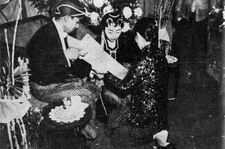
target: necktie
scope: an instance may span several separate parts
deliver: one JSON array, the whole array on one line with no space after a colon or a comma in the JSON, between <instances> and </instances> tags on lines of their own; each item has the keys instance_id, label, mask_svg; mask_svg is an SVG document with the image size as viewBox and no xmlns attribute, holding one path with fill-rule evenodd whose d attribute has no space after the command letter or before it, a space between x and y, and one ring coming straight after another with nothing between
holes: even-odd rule
<instances>
[{"instance_id":1,"label":"necktie","mask_svg":"<svg viewBox=\"0 0 225 149\"><path fill-rule=\"evenodd\" d=\"M69 48L68 41L67 42L67 37L65 37L64 40L65 45L66 49Z\"/></svg>"}]
</instances>

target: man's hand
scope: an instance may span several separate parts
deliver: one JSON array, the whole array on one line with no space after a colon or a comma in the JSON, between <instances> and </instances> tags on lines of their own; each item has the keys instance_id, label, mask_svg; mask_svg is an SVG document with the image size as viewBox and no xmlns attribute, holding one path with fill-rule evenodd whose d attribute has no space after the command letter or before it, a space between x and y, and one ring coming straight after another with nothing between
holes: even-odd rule
<instances>
[{"instance_id":1,"label":"man's hand","mask_svg":"<svg viewBox=\"0 0 225 149\"><path fill-rule=\"evenodd\" d=\"M85 50L84 49L80 49L79 54L79 55L81 58L85 56L85 55L89 53Z\"/></svg>"},{"instance_id":2,"label":"man's hand","mask_svg":"<svg viewBox=\"0 0 225 149\"><path fill-rule=\"evenodd\" d=\"M78 48L68 48L65 52L66 57L70 60L75 60L79 57L83 57L88 53L86 51Z\"/></svg>"}]
</instances>

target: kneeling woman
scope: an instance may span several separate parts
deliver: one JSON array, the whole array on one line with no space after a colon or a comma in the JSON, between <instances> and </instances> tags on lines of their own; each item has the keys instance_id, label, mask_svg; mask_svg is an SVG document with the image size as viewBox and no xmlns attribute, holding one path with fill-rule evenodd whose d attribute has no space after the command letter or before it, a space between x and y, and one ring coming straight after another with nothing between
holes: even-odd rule
<instances>
[{"instance_id":1,"label":"kneeling woman","mask_svg":"<svg viewBox=\"0 0 225 149\"><path fill-rule=\"evenodd\" d=\"M118 79L109 73L105 74L105 83L117 89L126 94L131 94L131 103L127 106L122 107L121 109L113 111L109 116L109 120L107 124L107 133L112 140L112 143L116 145L140 145L148 143L155 139L158 143L159 147L164 148L176 148L172 145L167 142L168 133L167 112L167 86L168 82L167 65L167 61L165 57L164 51L158 48L158 28L154 19L148 18L143 18L138 21L134 29L137 33L136 39L135 39L141 50L142 54L139 60L131 67L129 72L123 81Z\"/></svg>"}]
</instances>

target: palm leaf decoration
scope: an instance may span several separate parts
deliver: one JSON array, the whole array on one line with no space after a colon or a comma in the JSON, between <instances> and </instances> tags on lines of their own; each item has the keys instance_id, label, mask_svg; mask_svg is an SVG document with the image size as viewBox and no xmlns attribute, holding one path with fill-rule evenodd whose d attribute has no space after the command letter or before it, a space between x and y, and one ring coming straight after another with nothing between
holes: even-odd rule
<instances>
[{"instance_id":1,"label":"palm leaf decoration","mask_svg":"<svg viewBox=\"0 0 225 149\"><path fill-rule=\"evenodd\" d=\"M13 44L11 49L10 50L7 35L7 29L3 30L5 31L5 39L7 51L6 54L6 59L2 61L2 63L0 66L0 99L15 99L24 98L26 99L30 97L29 92L29 75L28 70L29 72L28 65L28 59L23 59L19 57L18 56L18 61L19 65L15 68L14 66L15 48L16 35L17 31L18 24L18 20L21 13L22 8L20 8L20 12L18 13L17 20L15 24L13 39Z\"/></svg>"},{"instance_id":2,"label":"palm leaf decoration","mask_svg":"<svg viewBox=\"0 0 225 149\"><path fill-rule=\"evenodd\" d=\"M25 95L28 95L29 93L29 75L31 75L27 72L29 72L28 66L27 68L28 60L26 59L21 59L19 56L18 60L19 64L14 70L13 68L13 73L11 73L10 62L9 60L6 60L3 64L0 70L0 97L1 99L5 99L6 97L9 99L17 99ZM14 76L11 76L12 75ZM11 79L12 78L14 79Z\"/></svg>"},{"instance_id":3,"label":"palm leaf decoration","mask_svg":"<svg viewBox=\"0 0 225 149\"><path fill-rule=\"evenodd\" d=\"M19 7L19 11L17 17L14 30L13 39L13 44L11 49L9 46L7 35L7 29L5 29L5 39L7 51L6 58L4 61L2 56L1 58L0 67L0 123L7 123L8 140L9 138L10 148L12 149L16 148L17 149L28 149L28 143L26 137L26 132L25 125L22 118L24 116L31 106L28 100L30 98L29 87L29 77L28 61L27 59L23 59L19 57L18 60L19 65L14 68L15 45L16 41L16 36L19 19L21 14L22 10L21 0L18 0Z\"/></svg>"}]
</instances>

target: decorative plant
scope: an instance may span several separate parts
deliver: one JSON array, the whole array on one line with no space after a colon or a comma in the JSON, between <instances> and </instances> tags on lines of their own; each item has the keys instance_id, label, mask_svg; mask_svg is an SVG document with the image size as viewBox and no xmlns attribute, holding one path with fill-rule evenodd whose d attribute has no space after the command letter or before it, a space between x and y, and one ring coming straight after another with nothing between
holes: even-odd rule
<instances>
[{"instance_id":1,"label":"decorative plant","mask_svg":"<svg viewBox=\"0 0 225 149\"><path fill-rule=\"evenodd\" d=\"M33 6L39 10L39 12L43 12L50 11L52 6L53 6L54 3L56 3L56 0L28 0L26 1L31 2L31 6Z\"/></svg>"},{"instance_id":2,"label":"decorative plant","mask_svg":"<svg viewBox=\"0 0 225 149\"><path fill-rule=\"evenodd\" d=\"M125 20L125 26L123 31L125 32L126 31L133 27L138 19L142 16L143 12L139 4L136 0L80 0L86 7L90 17L90 20L91 24L95 25L99 25L102 18L105 14L110 12L117 11L121 12L124 16Z\"/></svg>"},{"instance_id":3,"label":"decorative plant","mask_svg":"<svg viewBox=\"0 0 225 149\"><path fill-rule=\"evenodd\" d=\"M164 1L161 1L160 5L159 3L159 8L154 10L155 12L155 17L157 21L159 30L159 44L158 44L161 48L165 49L166 56L171 50L171 39L169 39L169 36L167 30L166 32L166 28L167 26L169 21L172 20L171 17L172 10L174 3L175 0L168 0Z\"/></svg>"},{"instance_id":4,"label":"decorative plant","mask_svg":"<svg viewBox=\"0 0 225 149\"><path fill-rule=\"evenodd\" d=\"M18 58L19 66L15 67L14 68L15 45L18 22L20 17L22 9L21 4L21 0L18 0L20 9L17 18L15 25L13 39L13 44L11 49L9 46L7 36L7 31L5 28L5 38L7 50L7 57L5 61L1 66L0 71L0 123L6 123L7 125L8 133L11 149L15 148L17 149L21 148L27 149L28 147L26 137L26 132L24 123L22 118L28 110L30 106L28 99L30 98L29 89L29 76L28 72L29 70L27 66L29 60L25 59ZM15 128L19 128L20 136L18 134L18 129ZM20 137L20 139L17 138ZM21 140L21 142L18 141Z\"/></svg>"},{"instance_id":5,"label":"decorative plant","mask_svg":"<svg viewBox=\"0 0 225 149\"><path fill-rule=\"evenodd\" d=\"M122 12L125 18L125 26L124 30L126 31L133 27L137 20L138 19L142 16L142 10L137 0L79 0L84 6L86 8L87 12L86 12L90 19L90 23L93 25L97 25L96 26L100 24L101 19L106 13L117 10ZM58 0L27 0L31 2L31 5L35 6L40 12L42 12L46 11L51 12L52 9L57 1Z\"/></svg>"}]
</instances>

